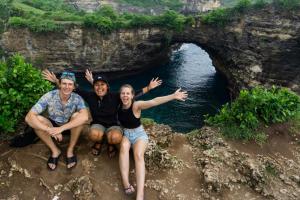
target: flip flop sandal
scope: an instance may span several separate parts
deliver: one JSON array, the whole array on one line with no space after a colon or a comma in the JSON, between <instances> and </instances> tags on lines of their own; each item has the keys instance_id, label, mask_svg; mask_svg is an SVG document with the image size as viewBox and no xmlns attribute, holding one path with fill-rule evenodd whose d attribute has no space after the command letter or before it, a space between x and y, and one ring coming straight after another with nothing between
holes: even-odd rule
<instances>
[{"instance_id":1,"label":"flip flop sandal","mask_svg":"<svg viewBox=\"0 0 300 200\"><path fill-rule=\"evenodd\" d=\"M66 157L66 161L67 169L71 169L75 167L77 164L77 157L78 156L74 155L71 157ZM75 163L72 167L68 167L69 163L70 165L71 163Z\"/></svg>"},{"instance_id":2,"label":"flip flop sandal","mask_svg":"<svg viewBox=\"0 0 300 200\"><path fill-rule=\"evenodd\" d=\"M113 158L117 153L117 149L115 145L109 144L108 143L107 152L109 158Z\"/></svg>"},{"instance_id":3,"label":"flip flop sandal","mask_svg":"<svg viewBox=\"0 0 300 200\"><path fill-rule=\"evenodd\" d=\"M95 157L96 156L100 155L102 147L102 142L95 142L93 146L92 147L92 153Z\"/></svg>"},{"instance_id":4,"label":"flip flop sandal","mask_svg":"<svg viewBox=\"0 0 300 200\"><path fill-rule=\"evenodd\" d=\"M47 162L47 166L49 170L54 171L57 167L59 159L61 155L60 153L57 157L54 157L50 156ZM48 165L50 164L54 164L55 166L56 167L52 168Z\"/></svg>"},{"instance_id":5,"label":"flip flop sandal","mask_svg":"<svg viewBox=\"0 0 300 200\"><path fill-rule=\"evenodd\" d=\"M126 195L130 195L134 193L135 193L135 191L134 187L130 184L127 188L124 188L124 191Z\"/></svg>"}]
</instances>

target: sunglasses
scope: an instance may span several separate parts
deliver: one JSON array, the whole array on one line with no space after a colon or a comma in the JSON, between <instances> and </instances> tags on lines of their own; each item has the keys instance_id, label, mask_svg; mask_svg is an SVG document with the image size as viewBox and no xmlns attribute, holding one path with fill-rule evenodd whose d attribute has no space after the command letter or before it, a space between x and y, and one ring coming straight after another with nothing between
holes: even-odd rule
<instances>
[{"instance_id":1,"label":"sunglasses","mask_svg":"<svg viewBox=\"0 0 300 200\"><path fill-rule=\"evenodd\" d=\"M62 72L60 79L67 79L71 80L75 82L76 81L75 74L74 72Z\"/></svg>"},{"instance_id":2,"label":"sunglasses","mask_svg":"<svg viewBox=\"0 0 300 200\"><path fill-rule=\"evenodd\" d=\"M75 76L75 73L71 72L63 72L62 75L69 76Z\"/></svg>"}]
</instances>

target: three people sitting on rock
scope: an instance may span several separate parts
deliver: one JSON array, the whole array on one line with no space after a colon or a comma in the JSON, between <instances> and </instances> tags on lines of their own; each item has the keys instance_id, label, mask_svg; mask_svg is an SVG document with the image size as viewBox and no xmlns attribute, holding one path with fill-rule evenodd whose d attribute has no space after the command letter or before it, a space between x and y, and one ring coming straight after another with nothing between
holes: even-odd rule
<instances>
[{"instance_id":1,"label":"three people sitting on rock","mask_svg":"<svg viewBox=\"0 0 300 200\"><path fill-rule=\"evenodd\" d=\"M97 76L94 78L92 73L88 70L86 70L85 77L93 86L94 91L87 91L76 89L76 93L78 93L86 102L88 104L92 119L91 125L89 129L89 136L90 140L94 142L92 153L95 155L99 155L101 150L101 146L103 139L104 134L107 138L108 146L108 154L110 158L116 154L116 147L113 145L120 144L123 136L123 131L118 122L117 117L117 112L121 102L119 92L111 92L109 88L108 80L103 76ZM159 86L163 82L157 78L151 80L148 86L139 91L137 96L140 96ZM55 74L47 70L43 70L43 77L47 80L54 83L59 84L59 80L57 79Z\"/></svg>"},{"instance_id":2,"label":"three people sitting on rock","mask_svg":"<svg viewBox=\"0 0 300 200\"><path fill-rule=\"evenodd\" d=\"M167 102L173 100L177 100L184 101L187 97L187 93L178 89L175 93L165 96L159 97L146 101L135 101L136 96L133 87L127 84L122 86L119 93L112 93L109 89L109 85L107 79L103 76L96 76L95 79L90 71L86 70L86 79L95 87L93 92L77 90L78 95L72 91L75 89L75 75L71 72L63 72L59 80L56 78L55 74L45 69L43 73L44 78L57 84L60 88L49 92L42 97L32 108L26 116L26 121L35 131L42 140L50 149L52 153L47 163L50 170L55 170L61 153L52 140L51 137L59 141L62 141L62 131L71 130L71 137L69 146L67 152L67 168L71 168L76 165L77 159L73 151L83 126L88 120L88 111L84 104L83 98L87 102L92 116L92 122L89 131L89 137L95 143L93 147L93 155L99 155L101 148L101 142L105 133L109 145L121 144L120 151L119 164L125 193L129 195L135 192L134 188L129 182L129 151L132 146L133 150L136 169L137 195L136 199L144 199L145 169L144 154L148 144L148 137L141 124L141 111ZM157 78L151 80L148 86L138 93L139 96L160 85L163 82ZM48 119L40 115L45 109L48 109L49 117ZM115 147L108 149L109 157L115 151Z\"/></svg>"}]
</instances>

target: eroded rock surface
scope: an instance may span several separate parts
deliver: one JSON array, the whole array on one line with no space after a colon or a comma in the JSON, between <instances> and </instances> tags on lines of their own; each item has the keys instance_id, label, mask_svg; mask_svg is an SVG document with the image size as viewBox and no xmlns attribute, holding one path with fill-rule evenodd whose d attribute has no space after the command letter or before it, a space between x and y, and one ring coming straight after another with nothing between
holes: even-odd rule
<instances>
[{"instance_id":1,"label":"eroded rock surface","mask_svg":"<svg viewBox=\"0 0 300 200\"><path fill-rule=\"evenodd\" d=\"M238 191L242 188L248 187L247 198L262 199L297 199L300 195L300 186L297 178L299 171L299 163L300 147L289 140L283 142L289 142L292 153L292 159L283 155L282 153L276 152L269 154L264 153L263 148L258 146L261 150L261 154L253 153L247 153L240 151L220 137L218 131L209 127L203 127L200 131L196 132L189 136L190 143L195 147L196 155L202 155L195 158L198 166L202 171L207 189L205 192L209 195L224 196L228 190L227 198L234 199L234 191ZM277 145L274 149L281 147Z\"/></svg>"},{"instance_id":2,"label":"eroded rock surface","mask_svg":"<svg viewBox=\"0 0 300 200\"><path fill-rule=\"evenodd\" d=\"M176 199L185 200L222 199L226 200L245 199L262 200L266 199L287 200L297 200L300 194L300 184L299 171L300 158L299 133L291 135L287 129L279 131L275 130L274 135L270 135L267 143L260 146L254 143L245 143L226 140L222 137L217 129L209 127L204 127L187 135L172 132L169 126L156 124L145 127L150 137L150 144L145 156L147 167L145 186L146 199L172 200ZM40 142L20 149L10 149L4 142L0 146L0 199L94 199L134 199L134 194L131 198L124 194L118 164L118 157L108 158L104 146L101 155L96 157L90 154L91 146L85 139L81 138L76 150L79 162L74 170L67 170L62 158L56 170L52 171L47 170L46 163L49 153L45 145ZM136 188L134 163L131 158L130 180ZM66 140L59 144L64 153L67 146Z\"/></svg>"}]
</instances>

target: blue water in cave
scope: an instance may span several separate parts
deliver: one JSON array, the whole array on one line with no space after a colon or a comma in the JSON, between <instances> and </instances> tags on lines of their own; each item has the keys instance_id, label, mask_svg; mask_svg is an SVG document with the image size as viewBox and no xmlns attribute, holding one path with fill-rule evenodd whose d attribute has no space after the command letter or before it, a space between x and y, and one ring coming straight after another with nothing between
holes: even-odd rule
<instances>
[{"instance_id":1,"label":"blue water in cave","mask_svg":"<svg viewBox=\"0 0 300 200\"><path fill-rule=\"evenodd\" d=\"M146 86L152 77L160 77L163 81L162 85L139 99L146 100L158 96L170 94L178 88L188 91L189 98L184 102L174 101L146 110L142 111L142 117L153 118L156 122L166 124L172 127L175 131L182 132L188 132L194 129L199 128L203 125L204 115L207 114L215 114L221 108L219 107L229 101L229 93L228 93L226 80L216 71L208 54L201 48L193 44L183 44L180 48L174 51L168 63L159 66L155 66L152 68L135 75L130 75L110 81L110 87L112 91L118 91L121 85L127 83L131 84L136 89ZM79 84L88 89L88 83L84 80L79 80Z\"/></svg>"}]
</instances>

